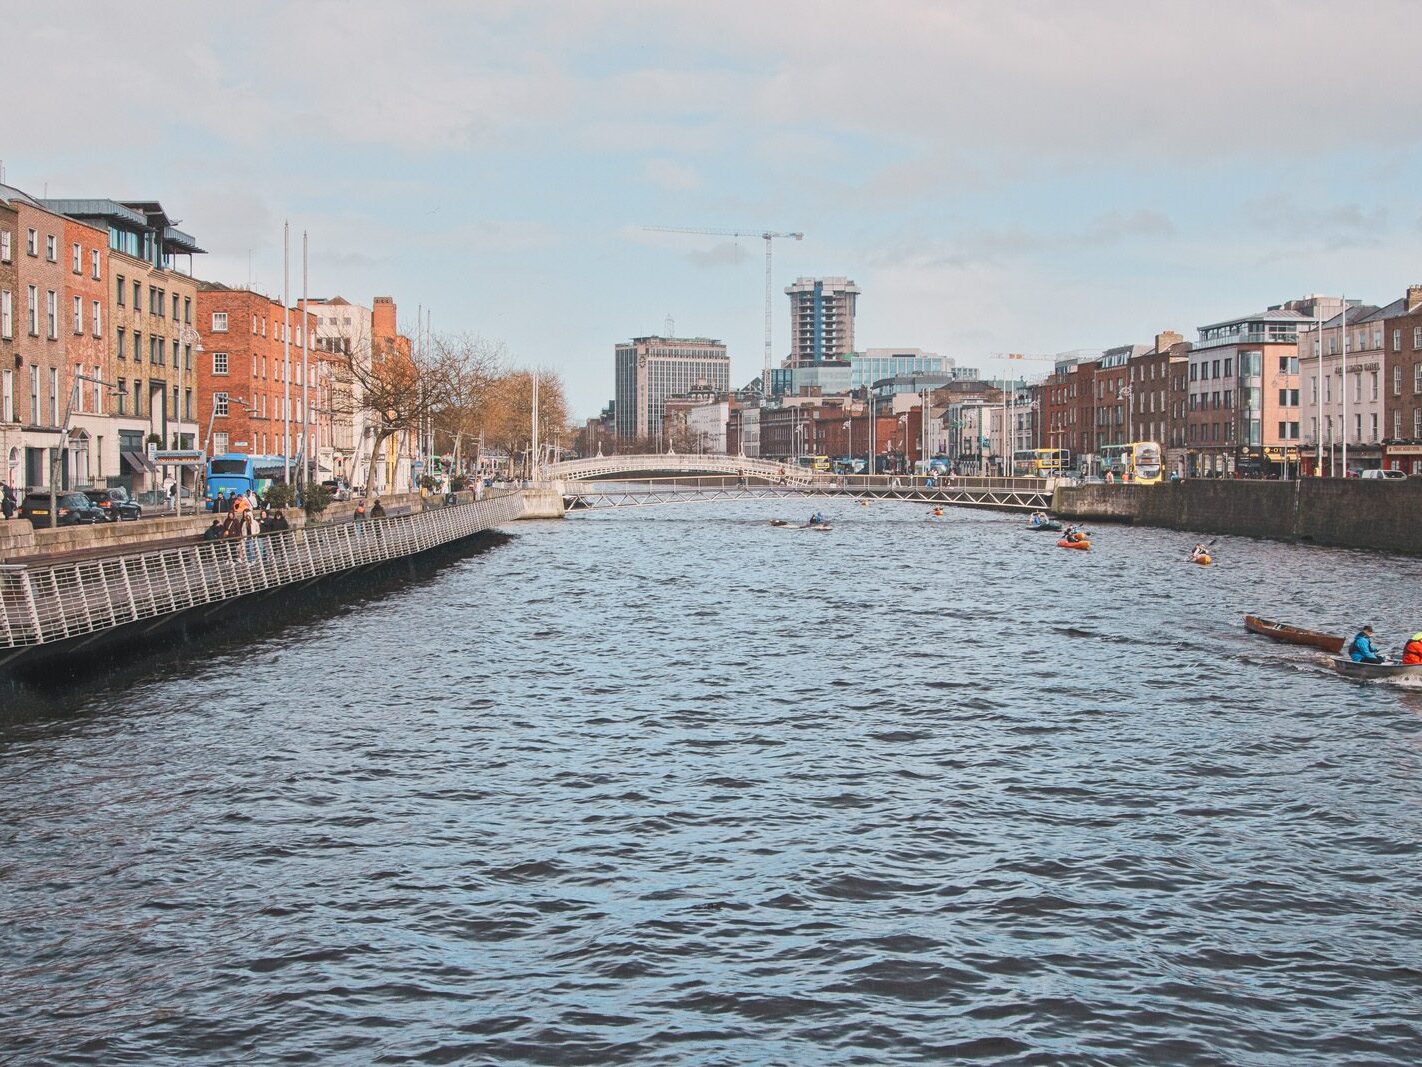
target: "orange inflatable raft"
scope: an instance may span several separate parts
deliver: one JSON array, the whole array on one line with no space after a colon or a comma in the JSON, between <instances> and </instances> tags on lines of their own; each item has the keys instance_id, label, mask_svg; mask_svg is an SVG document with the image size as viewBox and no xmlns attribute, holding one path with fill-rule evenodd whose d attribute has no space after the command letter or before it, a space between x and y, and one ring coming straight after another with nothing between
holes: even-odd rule
<instances>
[{"instance_id":1,"label":"orange inflatable raft","mask_svg":"<svg viewBox=\"0 0 1422 1067\"><path fill-rule=\"evenodd\" d=\"M1090 547L1090 542L1084 539L1073 541L1062 539L1057 542L1057 546L1061 548L1083 550L1088 550Z\"/></svg>"}]
</instances>

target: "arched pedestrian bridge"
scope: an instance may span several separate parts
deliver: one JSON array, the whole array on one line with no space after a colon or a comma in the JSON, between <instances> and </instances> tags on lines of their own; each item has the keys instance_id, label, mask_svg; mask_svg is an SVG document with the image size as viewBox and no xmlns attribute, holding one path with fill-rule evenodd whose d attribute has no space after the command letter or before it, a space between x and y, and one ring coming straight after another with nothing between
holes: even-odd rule
<instances>
[{"instance_id":1,"label":"arched pedestrian bridge","mask_svg":"<svg viewBox=\"0 0 1422 1067\"><path fill-rule=\"evenodd\" d=\"M1014 510L1043 510L1050 509L1055 479L951 476L833 475L771 460L729 455L680 455L670 453L602 456L556 463L540 470L543 478L560 483L567 509L647 506L717 500L795 496L844 496Z\"/></svg>"},{"instance_id":2,"label":"arched pedestrian bridge","mask_svg":"<svg viewBox=\"0 0 1422 1067\"><path fill-rule=\"evenodd\" d=\"M541 468L542 476L552 480L599 480L616 479L624 476L679 475L726 475L780 484L808 485L816 479L815 473L791 464L751 457L724 455L701 455L667 453L599 456L556 463Z\"/></svg>"}]
</instances>

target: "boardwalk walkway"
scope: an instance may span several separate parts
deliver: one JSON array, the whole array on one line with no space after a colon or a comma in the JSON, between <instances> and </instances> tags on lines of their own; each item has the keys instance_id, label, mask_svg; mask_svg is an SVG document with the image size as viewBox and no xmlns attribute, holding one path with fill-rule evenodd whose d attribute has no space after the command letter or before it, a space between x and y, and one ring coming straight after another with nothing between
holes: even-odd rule
<instances>
[{"instance_id":1,"label":"boardwalk walkway","mask_svg":"<svg viewBox=\"0 0 1422 1067\"><path fill-rule=\"evenodd\" d=\"M515 492L479 501L357 523L312 526L251 539L157 545L138 551L48 562L0 565L0 664L43 645L65 642L75 648L120 626L152 620L160 623L176 613L414 554L476 534L524 516L524 496Z\"/></svg>"}]
</instances>

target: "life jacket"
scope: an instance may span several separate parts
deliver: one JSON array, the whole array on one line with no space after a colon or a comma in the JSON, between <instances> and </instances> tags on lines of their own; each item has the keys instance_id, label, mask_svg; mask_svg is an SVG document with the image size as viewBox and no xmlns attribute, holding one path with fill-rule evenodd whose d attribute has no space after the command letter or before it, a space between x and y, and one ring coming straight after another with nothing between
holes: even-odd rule
<instances>
[{"instance_id":1,"label":"life jacket","mask_svg":"<svg viewBox=\"0 0 1422 1067\"><path fill-rule=\"evenodd\" d=\"M1422 640L1414 638L1407 642L1404 648L1401 663L1404 664L1422 664Z\"/></svg>"}]
</instances>

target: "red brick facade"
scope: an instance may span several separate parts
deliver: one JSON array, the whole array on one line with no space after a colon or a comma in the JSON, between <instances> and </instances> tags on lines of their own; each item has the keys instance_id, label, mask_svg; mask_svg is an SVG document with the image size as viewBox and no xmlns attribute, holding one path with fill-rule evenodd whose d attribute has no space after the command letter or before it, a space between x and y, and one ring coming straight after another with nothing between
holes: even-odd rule
<instances>
[{"instance_id":1,"label":"red brick facade","mask_svg":"<svg viewBox=\"0 0 1422 1067\"><path fill-rule=\"evenodd\" d=\"M303 317L298 308L290 310L290 407L287 406L286 347L282 336L287 318L281 303L258 293L201 281L198 293L198 327L204 347L198 362L198 423L202 447L210 454L235 451L255 455L297 455L300 449L303 377L301 347L317 320L313 313ZM307 360L311 369L317 363L314 351ZM308 388L308 399L314 402L314 388Z\"/></svg>"}]
</instances>

